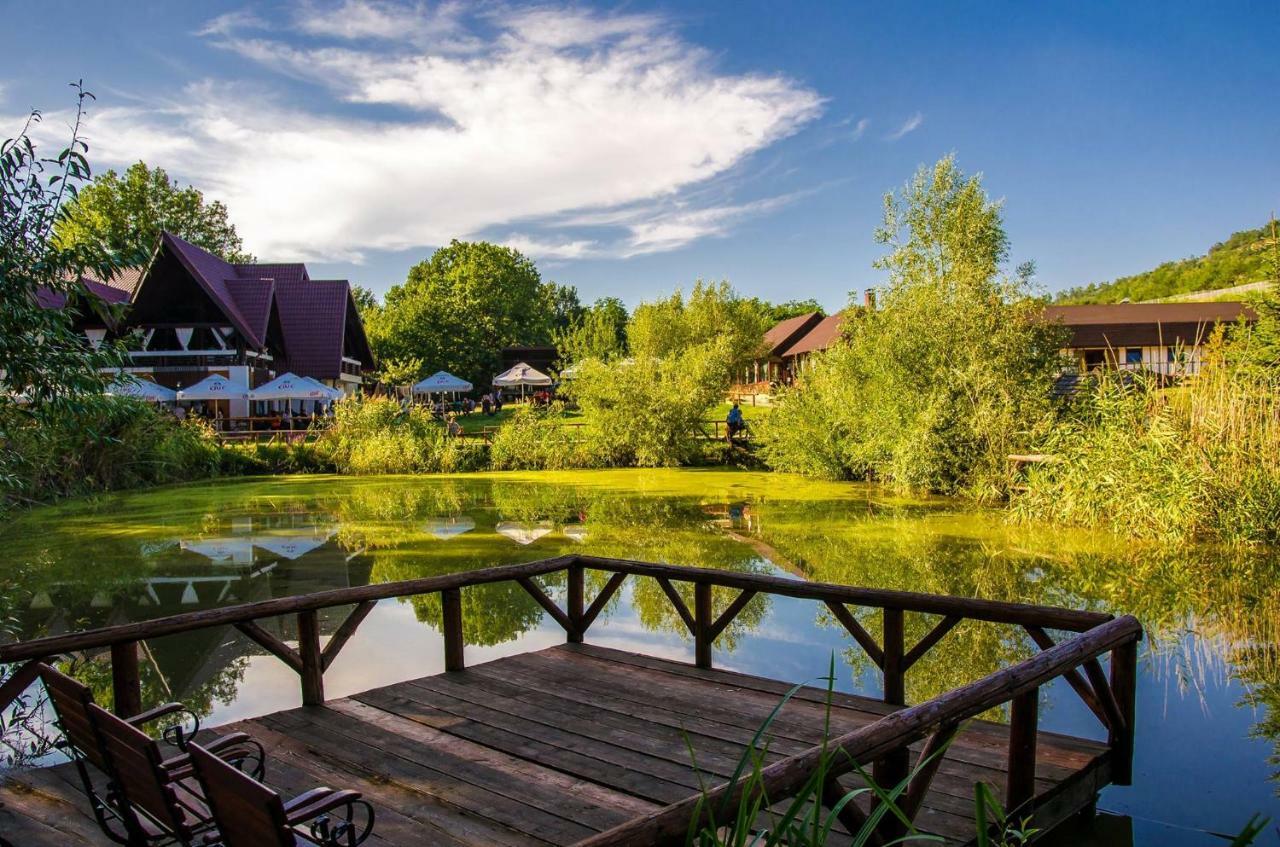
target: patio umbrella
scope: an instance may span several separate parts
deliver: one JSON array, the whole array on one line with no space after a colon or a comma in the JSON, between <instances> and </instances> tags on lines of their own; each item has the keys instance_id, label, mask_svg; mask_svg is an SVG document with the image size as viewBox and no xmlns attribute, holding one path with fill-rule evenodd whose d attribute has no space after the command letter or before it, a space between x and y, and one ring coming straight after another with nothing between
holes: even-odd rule
<instances>
[{"instance_id":1,"label":"patio umbrella","mask_svg":"<svg viewBox=\"0 0 1280 847\"><path fill-rule=\"evenodd\" d=\"M473 390L473 384L444 371L440 371L416 383L412 389L413 393L449 393L468 392Z\"/></svg>"},{"instance_id":2,"label":"patio umbrella","mask_svg":"<svg viewBox=\"0 0 1280 847\"><path fill-rule=\"evenodd\" d=\"M329 399L334 400L340 399L345 396L344 392L340 390L324 384L314 378L307 376L300 379L315 386L327 395Z\"/></svg>"},{"instance_id":3,"label":"patio umbrella","mask_svg":"<svg viewBox=\"0 0 1280 847\"><path fill-rule=\"evenodd\" d=\"M327 387L290 373L286 373L250 391L248 397L253 400L324 400L333 399L331 392Z\"/></svg>"},{"instance_id":4,"label":"patio umbrella","mask_svg":"<svg viewBox=\"0 0 1280 847\"><path fill-rule=\"evenodd\" d=\"M493 378L493 386L501 388L520 386L522 396L526 386L549 386L553 384L553 380L548 376L536 370L526 363L522 362Z\"/></svg>"},{"instance_id":5,"label":"patio umbrella","mask_svg":"<svg viewBox=\"0 0 1280 847\"><path fill-rule=\"evenodd\" d=\"M181 401L202 400L247 400L249 396L248 390L244 387L231 382L227 378L217 374L212 374L191 387L177 391L177 400Z\"/></svg>"},{"instance_id":6,"label":"patio umbrella","mask_svg":"<svg viewBox=\"0 0 1280 847\"><path fill-rule=\"evenodd\" d=\"M543 523L532 525L508 521L497 523L495 528L497 532L522 545L528 545L553 531L553 526Z\"/></svg>"},{"instance_id":7,"label":"patio umbrella","mask_svg":"<svg viewBox=\"0 0 1280 847\"><path fill-rule=\"evenodd\" d=\"M107 394L145 400L152 402L169 403L176 402L178 392L146 379L130 379L122 376L105 389Z\"/></svg>"}]
</instances>

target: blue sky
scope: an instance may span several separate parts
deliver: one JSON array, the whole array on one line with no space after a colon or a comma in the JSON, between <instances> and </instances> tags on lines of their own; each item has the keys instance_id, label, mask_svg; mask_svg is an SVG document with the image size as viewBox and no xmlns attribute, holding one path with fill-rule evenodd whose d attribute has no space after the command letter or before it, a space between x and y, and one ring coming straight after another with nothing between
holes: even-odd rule
<instances>
[{"instance_id":1,"label":"blue sky","mask_svg":"<svg viewBox=\"0 0 1280 847\"><path fill-rule=\"evenodd\" d=\"M225 201L249 248L265 260L305 259L317 276L342 276L382 292L448 238L486 238L516 245L535 258L545 277L578 287L585 301L612 294L633 304L701 278L730 279L742 291L776 300L815 297L831 309L882 277L872 266L882 193L903 183L917 166L954 151L963 169L984 174L989 193L1004 200L1014 262L1035 259L1046 290L1110 278L1197 253L1236 230L1259 225L1280 203L1280 112L1274 81L1280 18L1264 3L628 3L622 4L450 3L307 0L287 3L55 2L10 8L0 40L0 119L13 128L29 107L45 109L51 145L66 124L67 80L82 77L97 96L88 128L97 169L143 159Z\"/></svg>"}]
</instances>

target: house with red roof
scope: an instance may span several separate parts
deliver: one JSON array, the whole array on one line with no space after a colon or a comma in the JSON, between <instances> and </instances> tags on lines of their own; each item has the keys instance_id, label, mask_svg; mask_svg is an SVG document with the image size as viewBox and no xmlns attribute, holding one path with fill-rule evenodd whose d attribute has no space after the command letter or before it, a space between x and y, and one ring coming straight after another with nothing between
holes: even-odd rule
<instances>
[{"instance_id":1,"label":"house with red roof","mask_svg":"<svg viewBox=\"0 0 1280 847\"><path fill-rule=\"evenodd\" d=\"M186 388L215 373L250 390L286 372L311 377L348 394L358 391L375 362L347 280L313 280L303 263L232 264L169 233L164 233L147 268L109 281L82 279L86 293L118 307L119 319L106 314L111 311L77 307L77 323L93 344L109 335L129 339L129 372L174 389ZM66 308L66 295L45 291L40 302L50 308ZM238 418L248 414L247 401L233 399L224 414Z\"/></svg>"}]
</instances>

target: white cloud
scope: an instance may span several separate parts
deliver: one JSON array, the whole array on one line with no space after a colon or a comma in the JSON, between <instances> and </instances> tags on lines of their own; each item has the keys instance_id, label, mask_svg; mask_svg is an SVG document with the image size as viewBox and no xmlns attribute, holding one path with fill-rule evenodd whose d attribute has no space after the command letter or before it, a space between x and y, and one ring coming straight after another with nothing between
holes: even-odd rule
<instances>
[{"instance_id":1,"label":"white cloud","mask_svg":"<svg viewBox=\"0 0 1280 847\"><path fill-rule=\"evenodd\" d=\"M518 233L513 233L497 240L502 244L513 248L534 259L577 259L595 255L598 246L596 242L589 239L565 240L550 241Z\"/></svg>"},{"instance_id":2,"label":"white cloud","mask_svg":"<svg viewBox=\"0 0 1280 847\"><path fill-rule=\"evenodd\" d=\"M856 141L862 138L870 124L870 120L866 118L859 119L850 134L851 140Z\"/></svg>"},{"instance_id":3,"label":"white cloud","mask_svg":"<svg viewBox=\"0 0 1280 847\"><path fill-rule=\"evenodd\" d=\"M337 6L301 5L292 17L304 40L284 42L289 26L270 29L250 14L206 26L214 43L282 76L267 89L214 79L172 93L168 103L94 108L87 125L97 168L145 159L227 203L249 250L268 258L358 259L368 249L407 249L497 231L536 232L546 226L563 227L574 214L596 215L609 232L570 233L562 240L523 235L532 252L561 257L607 252L616 255L668 249L726 231L733 221L765 210L771 202L689 201L688 194L817 117L824 101L816 92L780 75L720 73L708 53L680 38L665 21L651 15L599 14L555 7L508 9L486 5L478 15L446 5L403 7L369 0L348 0ZM287 78L307 80L306 96L286 92ZM249 38L237 28L261 30Z\"/></svg>"},{"instance_id":4,"label":"white cloud","mask_svg":"<svg viewBox=\"0 0 1280 847\"><path fill-rule=\"evenodd\" d=\"M917 112L909 118L896 130L886 136L886 140L890 141L894 141L898 140L922 126L924 122L924 116L922 112Z\"/></svg>"},{"instance_id":5,"label":"white cloud","mask_svg":"<svg viewBox=\"0 0 1280 847\"><path fill-rule=\"evenodd\" d=\"M221 14L205 23L195 34L203 36L228 36L235 32L251 29L264 29L269 28L267 22L246 8Z\"/></svg>"}]
</instances>

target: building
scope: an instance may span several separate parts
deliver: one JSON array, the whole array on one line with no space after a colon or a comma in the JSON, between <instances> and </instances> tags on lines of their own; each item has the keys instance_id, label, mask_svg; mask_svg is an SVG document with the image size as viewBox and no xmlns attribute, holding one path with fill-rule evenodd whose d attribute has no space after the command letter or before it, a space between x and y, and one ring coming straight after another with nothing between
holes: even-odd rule
<instances>
[{"instance_id":1,"label":"building","mask_svg":"<svg viewBox=\"0 0 1280 847\"><path fill-rule=\"evenodd\" d=\"M177 390L190 386L214 373L250 390L286 372L311 377L348 394L356 392L375 363L347 280L313 280L302 263L232 264L166 232L146 269L108 281L84 280L88 293L110 304L125 304L120 320L109 319L105 309L77 307L77 325L95 345L108 336L129 338L128 372ZM230 400L224 414L237 418L248 414L248 401ZM51 308L66 307L65 296L46 291L40 302Z\"/></svg>"},{"instance_id":2,"label":"building","mask_svg":"<svg viewBox=\"0 0 1280 847\"><path fill-rule=\"evenodd\" d=\"M824 319L820 312L812 312L787 319L782 321L766 332L764 339L765 355L754 363L746 375L745 383L763 387L762 393L768 393L768 385L774 383L789 384L793 377L788 362L783 358L786 351L809 332Z\"/></svg>"},{"instance_id":3,"label":"building","mask_svg":"<svg viewBox=\"0 0 1280 847\"><path fill-rule=\"evenodd\" d=\"M830 348L842 340L846 317L842 312L821 319L780 354L785 370L792 378L799 373L805 362L813 354Z\"/></svg>"},{"instance_id":4,"label":"building","mask_svg":"<svg viewBox=\"0 0 1280 847\"><path fill-rule=\"evenodd\" d=\"M1045 318L1064 324L1071 334L1063 351L1077 366L1080 373L1105 368L1148 371L1163 376L1180 376L1194 374L1199 370L1203 347L1217 325L1256 321L1256 315L1246 304L1239 302L1183 302L1179 303L1130 303L1051 306L1045 309Z\"/></svg>"}]
</instances>

